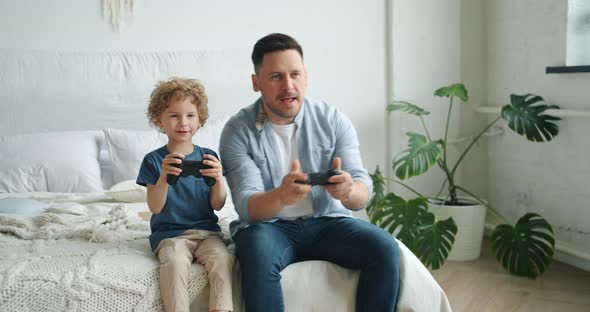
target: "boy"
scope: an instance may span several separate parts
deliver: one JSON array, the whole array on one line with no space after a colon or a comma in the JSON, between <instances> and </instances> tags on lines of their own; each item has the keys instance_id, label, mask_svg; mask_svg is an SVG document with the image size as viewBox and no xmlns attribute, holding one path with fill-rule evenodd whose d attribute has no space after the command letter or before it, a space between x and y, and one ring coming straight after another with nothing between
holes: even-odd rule
<instances>
[{"instance_id":1,"label":"boy","mask_svg":"<svg viewBox=\"0 0 590 312\"><path fill-rule=\"evenodd\" d=\"M197 80L173 78L159 83L151 95L147 113L150 123L168 136L168 144L149 153L144 157L136 183L147 187L147 202L152 215L150 223L151 229L150 244L160 263L160 289L165 311L189 311L190 304L187 289L190 266L194 260L205 266L208 272L210 289L209 311L232 311L231 272L235 258L228 251L222 239L221 229L217 223L218 219L212 209L219 210L225 205L226 193L221 164L216 153L209 149L192 144L192 138L199 128L204 125L208 117L207 97L203 87ZM177 176L183 171L172 164L180 164L184 160L200 160L212 168L199 170L202 176L214 178L216 184L209 186L203 179L192 176L180 177L175 184L169 185L167 181L168 174Z\"/></svg>"}]
</instances>

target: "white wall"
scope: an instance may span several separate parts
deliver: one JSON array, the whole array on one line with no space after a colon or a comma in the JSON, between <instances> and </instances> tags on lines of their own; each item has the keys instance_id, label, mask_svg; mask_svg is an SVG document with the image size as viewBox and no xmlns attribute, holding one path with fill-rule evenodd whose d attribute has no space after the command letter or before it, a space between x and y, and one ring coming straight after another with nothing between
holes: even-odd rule
<instances>
[{"instance_id":1,"label":"white wall","mask_svg":"<svg viewBox=\"0 0 590 312\"><path fill-rule=\"evenodd\" d=\"M590 99L587 91L590 84L590 74L546 75L545 67L565 65L566 55L566 1L540 0L501 0L493 1L477 0L447 1L425 0L409 1L397 0L393 6L392 74L393 98L408 100L431 111L428 122L435 137L443 135L446 101L433 98L432 93L437 87L458 81L464 82L470 93L470 104L461 106L459 113L460 119L450 123L459 128L450 134L450 138L463 137L475 134L490 121L491 116L475 113L473 108L480 106L498 106L508 103L510 94L534 93L544 96L548 101L570 109L590 109ZM567 118L560 122L560 135L551 143L531 143L507 130L504 135L483 139L468 155L458 176L460 183L488 200L513 223L527 211L540 213L552 224L556 233L557 245L556 258L590 270L590 210L588 206L590 167L587 156L590 152L590 141L586 134L590 124L587 118ZM406 148L405 131L422 129L413 117L403 114L395 114L390 119L389 127L392 149L387 158ZM437 171L417 178L410 178L409 183L425 194L432 195L438 191L442 177ZM466 144L457 144L454 148L455 153ZM394 186L395 191L403 191L400 187ZM502 120L499 125L506 126Z\"/></svg>"},{"instance_id":2,"label":"white wall","mask_svg":"<svg viewBox=\"0 0 590 312\"><path fill-rule=\"evenodd\" d=\"M504 136L492 138L489 142L490 202L513 221L528 211L541 213L553 226L557 240L558 258L590 270L590 211L588 201L590 194L590 164L587 157L590 152L590 140L587 134L590 129L590 121L586 118L566 118L559 123L560 133L554 141L547 143L531 143L509 131ZM499 105L507 103L509 94L535 93L542 96L550 103L558 104L561 108L590 110L590 100L588 89L590 85L590 73L572 74L545 74L545 66L564 66L566 58L566 1L542 0L497 0L487 2L487 35L488 39L487 74L487 105Z\"/></svg>"},{"instance_id":3,"label":"white wall","mask_svg":"<svg viewBox=\"0 0 590 312\"><path fill-rule=\"evenodd\" d=\"M392 152L406 148L404 131L420 129L414 119L396 115L386 121L384 105L393 98L410 100L432 111L431 131L440 135L444 128L443 119L446 102L431 95L437 87L459 81L465 82L471 94L470 105L502 105L510 93L537 93L565 108L590 109L587 89L590 84L590 74L545 75L545 66L564 65L565 59L566 1L540 0L461 0L439 1L435 0L393 1L392 33L386 31L387 1L335 0L319 1L303 0L295 3L266 0L235 2L229 8L227 2L186 0L165 1L145 0L137 1L132 21L118 32L111 32L109 24L100 17L100 1L55 0L51 2L0 0L0 50L27 50L81 52L117 52L223 50L249 50L257 39L270 32L285 32L293 35L303 45L310 82L308 95L319 97L340 108L351 117L359 132L366 167L371 171L378 164L383 168L390 168ZM522 138L508 134L490 139L488 144L477 147L468 158L460 179L515 221L524 211L538 211L554 225L559 245L585 255L590 254L590 213L586 198L590 193L588 185L590 166L586 159L590 146L587 136L588 120L571 118L560 122L561 132L555 142L544 144L523 143ZM462 108L451 138L471 134L484 123L483 117L475 114L468 108ZM434 172L410 182L426 193L438 191L440 178ZM9 103L0 101L0 114L6 118ZM392 53L392 65L389 70L385 51L389 48ZM68 127L65 111L63 119L54 121L61 127ZM138 114L136 124L144 124L144 115ZM384 138L386 129L391 140L389 149ZM249 53L245 53L242 65L249 62ZM0 74L0 83L10 78ZM245 73L244 82L246 87L250 78ZM78 114L75 118L94 118ZM385 81L389 73L391 84ZM249 104L249 99L237 106ZM35 120L23 120L33 125Z\"/></svg>"},{"instance_id":4,"label":"white wall","mask_svg":"<svg viewBox=\"0 0 590 312\"><path fill-rule=\"evenodd\" d=\"M393 100L405 100L422 107L431 113L425 119L428 130L434 138L443 138L448 107L448 98L433 97L435 89L458 82L464 83L469 91L470 99L468 103L454 102L448 137L449 141L468 137L481 127L482 117L475 114L473 108L480 105L484 90L485 48L484 6L482 0L462 0L443 1L429 0L407 1L394 1L393 10L393 32L392 47L393 61L392 72ZM472 149L463 161L456 174L456 182L484 198L487 198L487 167L480 164L486 160L485 144ZM407 148L407 137L405 133L409 130L424 133L423 128L416 117L405 113L398 112L391 115L389 121L392 148L387 157L391 160L396 153ZM433 196L440 190L444 177L441 170L433 167L429 172L421 176L409 179L407 182L424 195ZM453 165L460 154L467 145L466 141L458 144L451 144L448 150L449 164ZM415 196L398 185L392 185L393 189L410 197ZM393 176L391 162L388 164L389 176Z\"/></svg>"},{"instance_id":5,"label":"white wall","mask_svg":"<svg viewBox=\"0 0 590 312\"><path fill-rule=\"evenodd\" d=\"M0 49L15 51L28 50L92 53L97 52L166 52L208 50L245 50L243 63L249 63L251 49L256 40L270 32L284 32L292 35L302 44L309 77L308 95L320 98L344 111L357 127L366 168L372 172L376 165L385 163L385 121L382 110L386 103L386 56L385 1L343 0L318 1L304 0L296 2L261 0L243 2L180 0L171 1L135 0L135 10L130 21L117 32L112 32L109 23L101 18L101 1L58 0L41 2L32 0L0 0ZM68 116L68 112L63 112L63 120L56 120L57 127L68 128L67 120L73 118L94 118L85 115ZM248 73L241 77L233 77L249 84L250 78ZM6 111L11 103L0 102L0 112ZM252 101L253 97L244 99L238 106L245 106ZM135 125L145 122L145 115L140 114ZM0 79L11 79L0 75Z\"/></svg>"},{"instance_id":6,"label":"white wall","mask_svg":"<svg viewBox=\"0 0 590 312\"><path fill-rule=\"evenodd\" d=\"M448 108L447 101L433 96L435 90L440 87L461 81L461 42L460 33L461 21L460 0L441 1L433 0L421 0L411 1L397 0L393 4L392 49L393 60L392 69L393 99L408 101L424 108L431 113L426 122L432 136L436 138L444 135L445 119ZM391 161L396 153L407 148L407 138L405 133L410 130L424 134L423 129L418 119L413 115L397 112L389 116L391 141L392 146L387 167L392 178ZM443 180L440 170L434 169L419 177L412 178L407 182L425 195L434 195L438 190ZM394 190L412 197L401 186L393 185ZM454 127L448 135L452 138L457 136L458 127ZM458 123L456 117L453 123Z\"/></svg>"},{"instance_id":7,"label":"white wall","mask_svg":"<svg viewBox=\"0 0 590 312\"><path fill-rule=\"evenodd\" d=\"M461 9L461 77L469 92L470 99L468 105L460 105L460 131L458 135L461 138L470 138L484 129L487 124L486 116L478 115L473 108L485 105L487 76L486 77L487 67L486 59L487 55L486 16L486 0L462 0ZM486 139L485 137L472 147L462 162L463 170L458 178L462 185L483 199L488 199L489 171ZM467 140L454 145L454 148L463 151L471 141Z\"/></svg>"}]
</instances>

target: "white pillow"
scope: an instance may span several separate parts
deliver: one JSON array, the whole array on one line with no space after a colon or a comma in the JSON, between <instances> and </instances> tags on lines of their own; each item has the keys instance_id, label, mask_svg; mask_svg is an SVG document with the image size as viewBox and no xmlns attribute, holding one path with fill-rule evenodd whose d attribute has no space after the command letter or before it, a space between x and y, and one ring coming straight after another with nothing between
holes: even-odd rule
<instances>
[{"instance_id":1,"label":"white pillow","mask_svg":"<svg viewBox=\"0 0 590 312\"><path fill-rule=\"evenodd\" d=\"M198 130L193 139L193 143L199 146L211 149L217 153L219 153L219 143L222 131L224 126L231 116L232 115L225 115L221 116L211 116L207 121L204 127Z\"/></svg>"},{"instance_id":2,"label":"white pillow","mask_svg":"<svg viewBox=\"0 0 590 312\"><path fill-rule=\"evenodd\" d=\"M136 184L136 180L128 180L116 184L107 191L106 193L114 199L118 201L133 203L136 202L147 202L147 191L146 187Z\"/></svg>"},{"instance_id":3,"label":"white pillow","mask_svg":"<svg viewBox=\"0 0 590 312\"><path fill-rule=\"evenodd\" d=\"M25 215L39 215L47 208L49 204L32 199L28 198L18 197L10 197L6 198L0 198L0 213L12 214Z\"/></svg>"},{"instance_id":4,"label":"white pillow","mask_svg":"<svg viewBox=\"0 0 590 312\"><path fill-rule=\"evenodd\" d=\"M0 193L13 193L36 192L48 192L47 183L44 169L40 166L30 166L32 167L20 168L12 168L5 170L0 170Z\"/></svg>"},{"instance_id":5,"label":"white pillow","mask_svg":"<svg viewBox=\"0 0 590 312\"><path fill-rule=\"evenodd\" d=\"M135 180L138 175L140 166L143 159L146 154L166 144L167 140L166 135L155 130L144 130L104 129L110 161L110 167L112 171L113 180L113 184L129 180Z\"/></svg>"},{"instance_id":6,"label":"white pillow","mask_svg":"<svg viewBox=\"0 0 590 312\"><path fill-rule=\"evenodd\" d=\"M136 130L114 129L105 129L104 132L109 155L113 178L113 184L124 181L136 179L143 159L146 154L162 146L166 145L168 140L166 135L156 130ZM193 138L193 143L203 147L209 148L218 153L219 149L219 140L224 126L230 116L226 115L217 117L210 117L204 127L198 130L197 134Z\"/></svg>"},{"instance_id":7,"label":"white pillow","mask_svg":"<svg viewBox=\"0 0 590 312\"><path fill-rule=\"evenodd\" d=\"M98 159L99 149L99 140L102 135L101 131L72 131L68 132L53 132L8 136L0 136L0 162L3 168L2 173L3 181L0 187L0 192L12 192L16 190L60 192L91 192L103 190ZM41 180L41 172L44 173L45 185Z\"/></svg>"}]
</instances>

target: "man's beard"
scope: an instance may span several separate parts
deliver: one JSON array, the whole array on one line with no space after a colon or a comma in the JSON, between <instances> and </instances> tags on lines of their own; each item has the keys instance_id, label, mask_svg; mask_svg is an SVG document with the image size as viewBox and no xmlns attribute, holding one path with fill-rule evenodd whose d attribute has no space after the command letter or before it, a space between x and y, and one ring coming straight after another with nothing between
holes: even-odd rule
<instances>
[{"instance_id":1,"label":"man's beard","mask_svg":"<svg viewBox=\"0 0 590 312\"><path fill-rule=\"evenodd\" d=\"M292 112L284 112L280 110L276 109L271 105L269 105L263 98L263 106L275 115L282 118L286 119L290 119L295 117L299 111L300 107L299 108L296 112L290 113ZM299 101L298 98L295 98L295 101ZM279 105L281 105L279 100Z\"/></svg>"}]
</instances>

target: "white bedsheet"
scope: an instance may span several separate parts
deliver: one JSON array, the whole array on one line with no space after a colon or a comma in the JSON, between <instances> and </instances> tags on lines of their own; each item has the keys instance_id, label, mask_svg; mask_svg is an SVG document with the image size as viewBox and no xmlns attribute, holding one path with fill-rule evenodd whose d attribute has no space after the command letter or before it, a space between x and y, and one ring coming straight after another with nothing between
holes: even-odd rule
<instances>
[{"instance_id":1,"label":"white bedsheet","mask_svg":"<svg viewBox=\"0 0 590 312\"><path fill-rule=\"evenodd\" d=\"M114 202L104 193L73 194L55 193L25 193L21 194L0 194L0 198L10 196L28 197L50 203L48 210L39 216L0 215L0 311L162 311L158 281L158 264L148 244L149 224L137 217L137 212L148 210L145 203L130 204ZM287 311L354 311L355 295L359 272L345 269L324 261L305 261L288 266L282 273L282 283ZM401 252L401 287L397 311L451 311L446 295L423 265L400 241ZM190 277L189 292L193 301L191 311L207 311L208 288L206 271L202 266L195 263ZM242 311L242 303L240 295L239 264L234 274L234 295L235 311ZM222 217L222 227L226 233L229 220Z\"/></svg>"}]
</instances>

